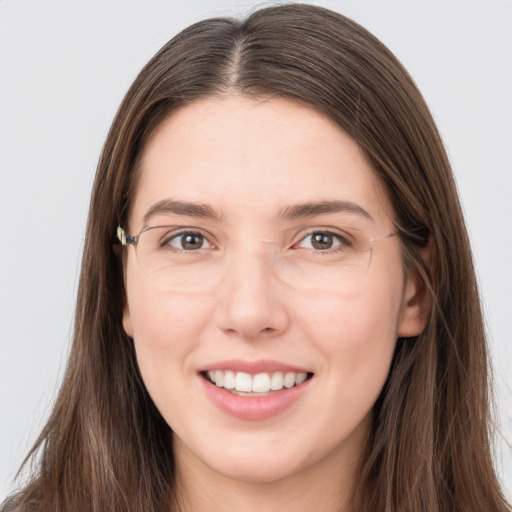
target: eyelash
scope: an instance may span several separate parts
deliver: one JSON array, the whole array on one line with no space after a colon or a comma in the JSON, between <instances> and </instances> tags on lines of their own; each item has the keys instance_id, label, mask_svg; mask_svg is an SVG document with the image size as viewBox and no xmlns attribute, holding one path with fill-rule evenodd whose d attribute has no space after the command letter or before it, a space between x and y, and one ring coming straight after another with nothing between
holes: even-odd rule
<instances>
[{"instance_id":1,"label":"eyelash","mask_svg":"<svg viewBox=\"0 0 512 512\"><path fill-rule=\"evenodd\" d=\"M314 253L327 255L330 254L334 254L352 246L352 243L349 238L333 231L317 229L306 234L290 248L301 249L300 245L302 243L310 237L316 235L320 235L332 237L337 243L333 248L323 249L319 249L304 247L302 249L307 249ZM175 252L191 254L200 251L203 247L193 250L189 250L172 246L170 242L188 236L202 237L203 241L209 243L210 248L216 249L218 247L215 244L210 242L208 237L197 231L182 231L171 235L162 240L161 245L162 247L166 247Z\"/></svg>"},{"instance_id":2,"label":"eyelash","mask_svg":"<svg viewBox=\"0 0 512 512\"><path fill-rule=\"evenodd\" d=\"M295 244L291 247L297 247L306 240L316 235L328 236L333 238L333 243L337 242L337 245L331 248L320 250L322 249L306 248L312 252L325 255L334 254L346 249L351 246L352 246L352 242L346 237L332 231L326 230L316 230L311 232L310 232L303 237Z\"/></svg>"},{"instance_id":3,"label":"eyelash","mask_svg":"<svg viewBox=\"0 0 512 512\"><path fill-rule=\"evenodd\" d=\"M169 236L162 240L161 246L164 248L170 248L172 251L182 253L193 253L203 249L202 247L198 249L194 250L189 250L182 248L173 247L170 243L176 240L188 236L201 237L203 240L203 245L205 241L206 242L210 243L210 247L215 249L216 245L209 242L209 238L199 232L195 231L180 231L182 232L175 233Z\"/></svg>"}]
</instances>

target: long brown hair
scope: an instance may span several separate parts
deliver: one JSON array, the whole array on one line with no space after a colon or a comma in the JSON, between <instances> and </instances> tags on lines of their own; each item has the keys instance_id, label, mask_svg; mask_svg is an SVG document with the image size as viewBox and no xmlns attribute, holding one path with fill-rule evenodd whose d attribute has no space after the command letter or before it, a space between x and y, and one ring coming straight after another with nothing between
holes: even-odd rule
<instances>
[{"instance_id":1,"label":"long brown hair","mask_svg":"<svg viewBox=\"0 0 512 512\"><path fill-rule=\"evenodd\" d=\"M427 327L418 338L398 340L390 375L374 409L372 428L361 464L351 505L352 511L407 511L450 512L471 510L501 512L508 509L499 487L491 460L487 349L471 252L456 189L443 144L424 100L406 71L387 48L357 23L326 9L305 5L286 5L258 10L243 21L217 18L193 24L165 45L140 73L124 99L112 125L101 156L92 195L79 289L74 339L64 380L51 416L29 457L39 461L32 481L12 500L13 507L41 512L122 511L159 512L168 508L176 493L170 431L145 390L130 339L124 334L121 321L124 293L120 261L112 247L114 228L125 221L136 184L137 164L149 136L174 109L203 97L235 93L258 97L273 95L312 106L334 121L357 141L384 182L393 203L402 241L404 265L422 281L432 307ZM432 266L427 269L419 252L429 242L436 252Z\"/></svg>"}]
</instances>

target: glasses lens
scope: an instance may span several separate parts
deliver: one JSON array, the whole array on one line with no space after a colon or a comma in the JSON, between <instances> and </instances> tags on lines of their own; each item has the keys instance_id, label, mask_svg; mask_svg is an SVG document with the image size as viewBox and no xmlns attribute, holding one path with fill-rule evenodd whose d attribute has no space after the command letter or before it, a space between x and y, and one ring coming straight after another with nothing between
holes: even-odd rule
<instances>
[{"instance_id":1,"label":"glasses lens","mask_svg":"<svg viewBox=\"0 0 512 512\"><path fill-rule=\"evenodd\" d=\"M276 243L262 243L254 246L268 263L266 267L271 277L292 287L304 290L319 290L349 288L357 285L367 274L372 258L379 254L383 241L394 235L390 234L380 237L373 237L363 231L349 228L344 230L338 229L334 232L321 230L310 232L295 244L282 248ZM235 257L242 257L231 253L229 248L218 248L200 232L177 230L175 226L148 227L141 232L136 249L138 265L145 275L157 284L179 291L199 292L217 286L232 266Z\"/></svg>"}]
</instances>

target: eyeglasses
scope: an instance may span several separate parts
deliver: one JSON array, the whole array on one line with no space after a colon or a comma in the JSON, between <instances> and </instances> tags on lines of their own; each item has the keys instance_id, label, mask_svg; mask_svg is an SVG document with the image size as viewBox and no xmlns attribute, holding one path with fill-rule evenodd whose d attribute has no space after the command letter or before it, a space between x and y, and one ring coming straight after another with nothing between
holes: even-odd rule
<instances>
[{"instance_id":1,"label":"eyeglasses","mask_svg":"<svg viewBox=\"0 0 512 512\"><path fill-rule=\"evenodd\" d=\"M309 227L301 229L284 230L281 241L258 239L251 240L254 253L260 255L270 276L293 288L312 290L340 289L356 286L368 275L371 261L385 250L385 243L397 233L387 233L380 236L373 236L364 230L352 226L318 227ZM219 243L206 231L185 226L169 225L145 226L137 236L128 236L121 227L117 227L117 238L123 246L133 245L135 252L137 265L143 275L158 285L181 291L200 291L217 286L236 261L234 249Z\"/></svg>"}]
</instances>

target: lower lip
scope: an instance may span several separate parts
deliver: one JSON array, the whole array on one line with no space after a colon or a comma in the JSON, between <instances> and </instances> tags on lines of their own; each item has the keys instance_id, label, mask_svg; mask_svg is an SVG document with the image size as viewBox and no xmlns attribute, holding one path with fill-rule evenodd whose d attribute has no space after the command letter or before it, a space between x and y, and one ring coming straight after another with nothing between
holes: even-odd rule
<instances>
[{"instance_id":1,"label":"lower lip","mask_svg":"<svg viewBox=\"0 0 512 512\"><path fill-rule=\"evenodd\" d=\"M241 396L231 393L224 388L219 388L203 377L199 376L202 383L207 394L214 404L223 412L229 415L243 420L258 421L268 419L282 413L291 407L307 390L312 379L309 379L297 386L290 388L284 388L279 391L275 391L268 395L264 396Z\"/></svg>"}]
</instances>

